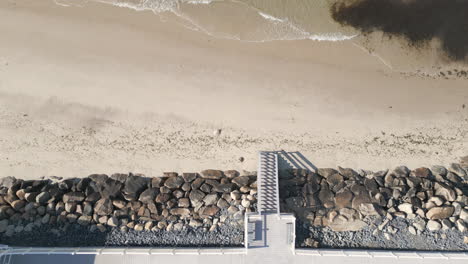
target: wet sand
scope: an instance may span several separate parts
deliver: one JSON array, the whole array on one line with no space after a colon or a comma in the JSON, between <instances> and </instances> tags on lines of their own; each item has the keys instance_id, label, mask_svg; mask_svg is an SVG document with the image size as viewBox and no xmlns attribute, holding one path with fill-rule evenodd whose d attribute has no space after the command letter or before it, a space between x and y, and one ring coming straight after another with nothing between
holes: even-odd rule
<instances>
[{"instance_id":1,"label":"wet sand","mask_svg":"<svg viewBox=\"0 0 468 264\"><path fill-rule=\"evenodd\" d=\"M4 176L10 175L23 178L56 175L67 177L85 176L92 173L141 172L153 177L164 171L197 171L208 168L256 170L258 150L278 150L299 151L316 166L344 166L377 169L405 164L410 167L452 163L468 153L468 107L467 80L449 80L407 76L391 71L378 58L370 56L351 42L280 41L252 43L212 38L204 34L186 29L172 22L163 22L151 12L140 12L99 4L90 4L80 8L58 6L52 1L22 1L1 1L0 46L0 168ZM219 137L212 132L221 129Z\"/></svg>"}]
</instances>

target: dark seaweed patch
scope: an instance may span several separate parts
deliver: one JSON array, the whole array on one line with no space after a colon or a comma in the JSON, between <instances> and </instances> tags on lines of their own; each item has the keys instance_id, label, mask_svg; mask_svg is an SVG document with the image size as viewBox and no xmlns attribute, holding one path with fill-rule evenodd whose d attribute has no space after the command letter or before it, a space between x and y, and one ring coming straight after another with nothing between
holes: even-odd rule
<instances>
[{"instance_id":1,"label":"dark seaweed patch","mask_svg":"<svg viewBox=\"0 0 468 264\"><path fill-rule=\"evenodd\" d=\"M364 33L369 33L375 31L381 31L392 36L399 36L405 38L414 46L422 46L434 39L440 40L442 50L446 53L449 58L458 61L466 60L468 53L468 0L358 0L334 2L330 9L331 14L334 20L344 26L351 26L359 30Z\"/></svg>"}]
</instances>

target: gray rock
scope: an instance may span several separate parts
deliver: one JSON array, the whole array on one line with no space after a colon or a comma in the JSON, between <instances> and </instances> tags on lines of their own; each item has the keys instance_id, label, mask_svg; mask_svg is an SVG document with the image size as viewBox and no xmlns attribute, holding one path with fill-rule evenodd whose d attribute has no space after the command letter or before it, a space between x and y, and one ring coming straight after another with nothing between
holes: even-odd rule
<instances>
[{"instance_id":1,"label":"gray rock","mask_svg":"<svg viewBox=\"0 0 468 264\"><path fill-rule=\"evenodd\" d=\"M330 186L335 186L341 183L343 183L344 178L343 177L343 176L337 173L332 175L331 175L326 178L326 180Z\"/></svg>"},{"instance_id":2,"label":"gray rock","mask_svg":"<svg viewBox=\"0 0 468 264\"><path fill-rule=\"evenodd\" d=\"M15 210L18 211L26 205L26 201L22 200L16 200L11 203L11 207Z\"/></svg>"},{"instance_id":3,"label":"gray rock","mask_svg":"<svg viewBox=\"0 0 468 264\"><path fill-rule=\"evenodd\" d=\"M44 204L48 203L51 198L50 194L47 192L42 192L36 196L36 202L40 204Z\"/></svg>"},{"instance_id":4,"label":"gray rock","mask_svg":"<svg viewBox=\"0 0 468 264\"><path fill-rule=\"evenodd\" d=\"M155 199L156 195L160 194L159 193L159 188L148 188L141 193L139 197L139 201L144 202L142 203L146 203L153 202Z\"/></svg>"},{"instance_id":5,"label":"gray rock","mask_svg":"<svg viewBox=\"0 0 468 264\"><path fill-rule=\"evenodd\" d=\"M205 197L205 193L199 190L192 190L189 195L190 200L193 202L199 202Z\"/></svg>"},{"instance_id":6,"label":"gray rock","mask_svg":"<svg viewBox=\"0 0 468 264\"><path fill-rule=\"evenodd\" d=\"M345 190L340 192L335 195L335 204L337 208L344 208L351 207L351 203L353 199L354 196L352 192L348 190Z\"/></svg>"},{"instance_id":7,"label":"gray rock","mask_svg":"<svg viewBox=\"0 0 468 264\"><path fill-rule=\"evenodd\" d=\"M455 224L457 228L460 232L466 232L468 229L466 224L462 219L458 219L455 223Z\"/></svg>"},{"instance_id":8,"label":"gray rock","mask_svg":"<svg viewBox=\"0 0 468 264\"><path fill-rule=\"evenodd\" d=\"M202 226L203 225L201 221L195 219L191 219L189 223L189 227L190 226L193 228L197 228Z\"/></svg>"},{"instance_id":9,"label":"gray rock","mask_svg":"<svg viewBox=\"0 0 468 264\"><path fill-rule=\"evenodd\" d=\"M232 179L232 183L233 183L240 187L248 185L250 181L250 177L246 176L240 176L236 177Z\"/></svg>"},{"instance_id":10,"label":"gray rock","mask_svg":"<svg viewBox=\"0 0 468 264\"><path fill-rule=\"evenodd\" d=\"M167 193L161 193L157 195L155 200L157 204L158 203L166 203L171 197L171 195Z\"/></svg>"},{"instance_id":11,"label":"gray rock","mask_svg":"<svg viewBox=\"0 0 468 264\"><path fill-rule=\"evenodd\" d=\"M318 168L317 173L321 176L325 178L326 178L331 175L338 173L338 171L334 169L330 168Z\"/></svg>"},{"instance_id":12,"label":"gray rock","mask_svg":"<svg viewBox=\"0 0 468 264\"><path fill-rule=\"evenodd\" d=\"M143 190L149 187L149 179L144 177L132 175L129 175L125 181L125 183L122 191L127 194L136 195L140 194Z\"/></svg>"},{"instance_id":13,"label":"gray rock","mask_svg":"<svg viewBox=\"0 0 468 264\"><path fill-rule=\"evenodd\" d=\"M338 167L338 170L340 174L344 176L344 178L349 179L354 179L360 177L360 176L357 172L350 168L346 168Z\"/></svg>"},{"instance_id":14,"label":"gray rock","mask_svg":"<svg viewBox=\"0 0 468 264\"><path fill-rule=\"evenodd\" d=\"M206 180L202 178L196 178L191 184L191 188L194 189L199 189L204 182Z\"/></svg>"},{"instance_id":15,"label":"gray rock","mask_svg":"<svg viewBox=\"0 0 468 264\"><path fill-rule=\"evenodd\" d=\"M102 216L104 215L108 215L112 214L114 208L113 207L112 201L109 199L103 198L96 202L95 206L94 207L94 212L98 215Z\"/></svg>"},{"instance_id":16,"label":"gray rock","mask_svg":"<svg viewBox=\"0 0 468 264\"><path fill-rule=\"evenodd\" d=\"M435 220L448 218L452 215L454 211L454 207L450 206L445 206L441 207L434 207L429 210L426 214L426 217L431 220Z\"/></svg>"},{"instance_id":17,"label":"gray rock","mask_svg":"<svg viewBox=\"0 0 468 264\"><path fill-rule=\"evenodd\" d=\"M66 204L67 203L81 202L85 200L85 194L81 192L70 192L63 195L63 200Z\"/></svg>"},{"instance_id":18,"label":"gray rock","mask_svg":"<svg viewBox=\"0 0 468 264\"><path fill-rule=\"evenodd\" d=\"M190 207L190 202L189 198L182 198L178 200L178 207L186 208Z\"/></svg>"},{"instance_id":19,"label":"gray rock","mask_svg":"<svg viewBox=\"0 0 468 264\"><path fill-rule=\"evenodd\" d=\"M170 214L180 216L185 217L189 216L191 212L190 209L186 208L174 208L170 210Z\"/></svg>"},{"instance_id":20,"label":"gray rock","mask_svg":"<svg viewBox=\"0 0 468 264\"><path fill-rule=\"evenodd\" d=\"M442 227L443 230L447 230L451 229L453 225L451 221L448 219L444 219L441 221Z\"/></svg>"},{"instance_id":21,"label":"gray rock","mask_svg":"<svg viewBox=\"0 0 468 264\"><path fill-rule=\"evenodd\" d=\"M117 227L119 223L117 217L113 216L111 217L107 220L107 225L111 227Z\"/></svg>"},{"instance_id":22,"label":"gray rock","mask_svg":"<svg viewBox=\"0 0 468 264\"><path fill-rule=\"evenodd\" d=\"M232 179L239 176L241 174L238 171L234 170L226 170L228 171L224 171L224 174L227 178Z\"/></svg>"},{"instance_id":23,"label":"gray rock","mask_svg":"<svg viewBox=\"0 0 468 264\"><path fill-rule=\"evenodd\" d=\"M205 179L217 179L217 180L221 179L224 175L222 171L218 170L208 169L210 170L203 170L201 173L201 177Z\"/></svg>"},{"instance_id":24,"label":"gray rock","mask_svg":"<svg viewBox=\"0 0 468 264\"><path fill-rule=\"evenodd\" d=\"M178 176L174 177L170 177L165 181L164 186L172 190L175 189L180 188L185 182L185 181L182 176Z\"/></svg>"},{"instance_id":25,"label":"gray rock","mask_svg":"<svg viewBox=\"0 0 468 264\"><path fill-rule=\"evenodd\" d=\"M372 203L361 203L359 207L359 210L363 215L368 216L376 216L380 215L380 211L381 211L379 207Z\"/></svg>"},{"instance_id":26,"label":"gray rock","mask_svg":"<svg viewBox=\"0 0 468 264\"><path fill-rule=\"evenodd\" d=\"M468 224L468 209L465 209L461 210L460 214L459 218L460 216L460 219L464 221L464 222Z\"/></svg>"},{"instance_id":27,"label":"gray rock","mask_svg":"<svg viewBox=\"0 0 468 264\"><path fill-rule=\"evenodd\" d=\"M438 221L430 220L429 220L426 226L428 230L432 231L436 231L440 230L442 226L441 225Z\"/></svg>"},{"instance_id":28,"label":"gray rock","mask_svg":"<svg viewBox=\"0 0 468 264\"><path fill-rule=\"evenodd\" d=\"M467 176L466 172L465 171L461 165L457 163L451 163L449 167L448 166L448 170L456 174L461 177Z\"/></svg>"},{"instance_id":29,"label":"gray rock","mask_svg":"<svg viewBox=\"0 0 468 264\"><path fill-rule=\"evenodd\" d=\"M407 214L412 214L413 212L413 205L409 203L405 203L398 205L398 210L401 212L403 212Z\"/></svg>"},{"instance_id":30,"label":"gray rock","mask_svg":"<svg viewBox=\"0 0 468 264\"><path fill-rule=\"evenodd\" d=\"M90 224L92 220L92 216L88 215L84 215L80 216L77 220L77 223L81 225L85 226Z\"/></svg>"},{"instance_id":31,"label":"gray rock","mask_svg":"<svg viewBox=\"0 0 468 264\"><path fill-rule=\"evenodd\" d=\"M409 226L408 229L409 233L411 233L413 235L417 235L417 231L415 227L413 226Z\"/></svg>"},{"instance_id":32,"label":"gray rock","mask_svg":"<svg viewBox=\"0 0 468 264\"><path fill-rule=\"evenodd\" d=\"M410 171L406 166L400 166L395 168L389 173L397 177L407 177L409 175Z\"/></svg>"},{"instance_id":33,"label":"gray rock","mask_svg":"<svg viewBox=\"0 0 468 264\"><path fill-rule=\"evenodd\" d=\"M447 169L445 167L436 165L434 166L432 166L431 169L432 173L435 174L443 176L446 176L447 174Z\"/></svg>"},{"instance_id":34,"label":"gray rock","mask_svg":"<svg viewBox=\"0 0 468 264\"><path fill-rule=\"evenodd\" d=\"M434 184L435 195L443 197L445 200L450 201L455 201L457 196L455 191L447 185L438 182Z\"/></svg>"},{"instance_id":35,"label":"gray rock","mask_svg":"<svg viewBox=\"0 0 468 264\"><path fill-rule=\"evenodd\" d=\"M217 205L216 203L217 207L222 208L220 209L227 208L229 207L229 204L225 199L221 198L220 198L217 203Z\"/></svg>"},{"instance_id":36,"label":"gray rock","mask_svg":"<svg viewBox=\"0 0 468 264\"><path fill-rule=\"evenodd\" d=\"M207 205L212 205L216 204L219 197L218 198L218 194L214 193L210 194L209 194L204 197L203 200L206 206Z\"/></svg>"},{"instance_id":37,"label":"gray rock","mask_svg":"<svg viewBox=\"0 0 468 264\"><path fill-rule=\"evenodd\" d=\"M428 168L422 167L420 168L418 168L412 171L411 170L410 176L422 178L429 178L431 176L431 172Z\"/></svg>"},{"instance_id":38,"label":"gray rock","mask_svg":"<svg viewBox=\"0 0 468 264\"><path fill-rule=\"evenodd\" d=\"M183 173L183 175L182 176L185 182L190 183L194 181L198 176L198 173Z\"/></svg>"},{"instance_id":39,"label":"gray rock","mask_svg":"<svg viewBox=\"0 0 468 264\"><path fill-rule=\"evenodd\" d=\"M213 216L217 214L220 210L218 207L211 205L213 206L206 206L201 208L200 211L200 215L203 216Z\"/></svg>"}]
</instances>

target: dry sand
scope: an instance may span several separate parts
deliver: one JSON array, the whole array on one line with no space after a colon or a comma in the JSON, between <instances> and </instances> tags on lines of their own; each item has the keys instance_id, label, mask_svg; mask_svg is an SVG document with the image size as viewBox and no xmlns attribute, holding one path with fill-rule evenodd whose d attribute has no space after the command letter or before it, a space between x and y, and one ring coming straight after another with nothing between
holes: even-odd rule
<instances>
[{"instance_id":1,"label":"dry sand","mask_svg":"<svg viewBox=\"0 0 468 264\"><path fill-rule=\"evenodd\" d=\"M85 176L91 173L140 172L154 177L165 171L197 171L208 168L256 170L258 150L283 150L300 152L316 166L346 166L355 168L380 169L405 164L412 167L436 164L447 164L468 153L468 106L468 81L436 79L402 75L391 71L375 57L369 56L350 42L278 41L262 43L251 43L213 38L169 22L161 22L157 15L99 4L90 4L80 8L57 6L50 0L0 1L0 169L2 176L33 178L46 175ZM218 129L223 130L218 137L213 132Z\"/></svg>"}]
</instances>

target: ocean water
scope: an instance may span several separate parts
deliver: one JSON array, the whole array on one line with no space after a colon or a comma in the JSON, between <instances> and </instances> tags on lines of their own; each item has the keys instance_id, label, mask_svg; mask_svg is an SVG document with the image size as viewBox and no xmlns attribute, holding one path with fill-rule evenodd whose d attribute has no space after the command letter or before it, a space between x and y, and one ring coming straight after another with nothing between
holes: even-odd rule
<instances>
[{"instance_id":1,"label":"ocean water","mask_svg":"<svg viewBox=\"0 0 468 264\"><path fill-rule=\"evenodd\" d=\"M290 40L309 39L319 41L340 41L352 39L359 33L351 28L346 29L334 22L329 13L330 0L55 0L57 4L65 6L82 6L92 1L105 3L138 11L149 10L157 14L162 14L170 12L178 16L183 25L191 29L196 30L215 37L257 42L279 40Z\"/></svg>"},{"instance_id":2,"label":"ocean water","mask_svg":"<svg viewBox=\"0 0 468 264\"><path fill-rule=\"evenodd\" d=\"M349 41L355 46L382 63L390 70L432 77L441 75L443 71L449 72L456 67L467 72L460 77L468 78L468 63L463 61L463 55L468 54L468 34L458 34L463 31L464 26L459 26L461 19L468 27L468 20L461 9L468 9L468 0L392 0L55 0L57 4L65 6L83 6L90 2L98 2L139 11L151 11L163 18L168 13L176 15L180 24L185 27L214 37L252 42L262 42L280 40ZM441 21L421 20L421 17L438 18L431 5L437 6L436 10L446 10L444 17L440 17ZM354 3L353 8L344 8L338 13L332 14L336 3ZM428 38L408 43L408 32L413 32L410 36L430 36ZM454 50L462 54L455 60L447 57L447 51ZM442 22L451 17L459 17L447 26ZM427 15L414 18L414 14L427 14ZM446 31L452 34L439 34ZM432 36L427 32L435 32Z\"/></svg>"}]
</instances>

